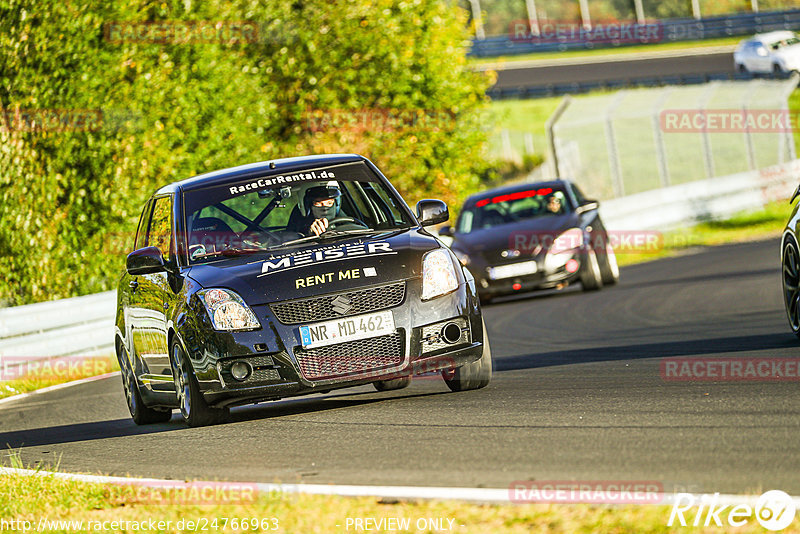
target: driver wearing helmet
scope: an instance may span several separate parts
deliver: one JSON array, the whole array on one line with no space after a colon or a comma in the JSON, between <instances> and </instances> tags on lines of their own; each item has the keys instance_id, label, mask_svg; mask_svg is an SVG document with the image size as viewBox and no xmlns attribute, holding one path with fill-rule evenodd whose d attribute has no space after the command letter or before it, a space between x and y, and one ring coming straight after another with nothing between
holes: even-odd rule
<instances>
[{"instance_id":1,"label":"driver wearing helmet","mask_svg":"<svg viewBox=\"0 0 800 534\"><path fill-rule=\"evenodd\" d=\"M560 214L564 212L563 205L563 194L559 192L556 192L547 198L546 208L547 212L554 214Z\"/></svg>"},{"instance_id":2,"label":"driver wearing helmet","mask_svg":"<svg viewBox=\"0 0 800 534\"><path fill-rule=\"evenodd\" d=\"M330 185L317 186L309 188L306 192L304 198L304 205L306 214L306 219L302 225L304 229L307 229L306 234L320 235L328 229L330 222L338 217L341 206L341 191L337 185Z\"/></svg>"}]
</instances>

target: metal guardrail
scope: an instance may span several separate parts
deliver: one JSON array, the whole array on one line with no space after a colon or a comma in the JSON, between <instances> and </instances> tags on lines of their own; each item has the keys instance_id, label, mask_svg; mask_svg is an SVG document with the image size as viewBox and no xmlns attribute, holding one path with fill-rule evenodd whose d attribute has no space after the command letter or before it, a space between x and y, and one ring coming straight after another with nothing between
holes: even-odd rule
<instances>
[{"instance_id":1,"label":"metal guardrail","mask_svg":"<svg viewBox=\"0 0 800 534\"><path fill-rule=\"evenodd\" d=\"M112 354L113 350L116 291L110 291L97 294L73 298L0 309L0 360L15 362L42 360L66 356L92 356Z\"/></svg>"},{"instance_id":2,"label":"metal guardrail","mask_svg":"<svg viewBox=\"0 0 800 534\"><path fill-rule=\"evenodd\" d=\"M692 18L653 21L640 25L649 28L657 27L657 36L656 40L616 42L612 40L600 42L589 40L571 40L564 38L557 38L542 40L535 38L513 38L507 35L489 37L482 40L473 40L469 56L485 58L539 52L553 52L569 50L581 50L601 48L614 48L634 45L701 40L753 34L777 30L794 30L800 28L800 10L787 10L781 11L750 13L705 18L697 20ZM652 35L652 32L643 31L643 35ZM637 24L630 24L630 28L636 28Z\"/></svg>"},{"instance_id":3,"label":"metal guardrail","mask_svg":"<svg viewBox=\"0 0 800 534\"><path fill-rule=\"evenodd\" d=\"M708 83L714 81L747 81L755 79L787 79L791 78L791 73L778 73L763 75L747 73L718 72L714 73L654 76L636 77L629 77L599 81L522 86L501 88L492 88L487 91L487 95L493 100L538 98L583 93L599 90L613 90L631 87L653 87L673 85L688 85Z\"/></svg>"}]
</instances>

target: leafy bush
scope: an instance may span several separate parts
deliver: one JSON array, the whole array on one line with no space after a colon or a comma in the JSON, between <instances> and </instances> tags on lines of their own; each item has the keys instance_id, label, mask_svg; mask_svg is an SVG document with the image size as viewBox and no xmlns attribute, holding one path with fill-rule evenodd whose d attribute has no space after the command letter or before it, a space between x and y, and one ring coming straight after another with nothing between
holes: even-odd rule
<instances>
[{"instance_id":1,"label":"leafy bush","mask_svg":"<svg viewBox=\"0 0 800 534\"><path fill-rule=\"evenodd\" d=\"M440 0L334 0L275 1L258 5L250 0L194 2L180 0L110 3L71 1L0 0L0 135L0 278L0 300L10 305L73 296L113 288L132 240L142 203L160 185L218 168L267 159L325 152L359 152L374 160L410 203L424 197L439 197L454 204L479 187L479 177L485 170L482 153L486 133L480 122L489 78L465 69L466 14L460 9ZM217 42L140 39L130 24L150 21L223 21L248 21L258 31L243 38ZM71 118L59 126L45 118L50 110L58 121L83 109L87 120Z\"/></svg>"}]
</instances>

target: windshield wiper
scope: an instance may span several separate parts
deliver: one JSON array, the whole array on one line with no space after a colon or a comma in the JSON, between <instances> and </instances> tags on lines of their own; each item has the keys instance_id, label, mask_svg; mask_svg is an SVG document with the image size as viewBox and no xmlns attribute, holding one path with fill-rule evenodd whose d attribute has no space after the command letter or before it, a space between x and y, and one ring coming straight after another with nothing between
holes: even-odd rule
<instances>
[{"instance_id":1,"label":"windshield wiper","mask_svg":"<svg viewBox=\"0 0 800 534\"><path fill-rule=\"evenodd\" d=\"M268 250L263 248L227 248L225 249L219 250L212 252L208 252L189 256L192 261L220 255L229 257L249 254L261 252Z\"/></svg>"}]
</instances>

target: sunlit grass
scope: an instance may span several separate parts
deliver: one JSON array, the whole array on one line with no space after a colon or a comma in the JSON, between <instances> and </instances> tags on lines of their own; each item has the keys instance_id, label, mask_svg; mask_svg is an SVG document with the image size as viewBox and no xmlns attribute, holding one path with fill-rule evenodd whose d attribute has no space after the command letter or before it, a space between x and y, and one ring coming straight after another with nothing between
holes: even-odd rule
<instances>
[{"instance_id":1,"label":"sunlit grass","mask_svg":"<svg viewBox=\"0 0 800 534\"><path fill-rule=\"evenodd\" d=\"M23 365L21 373L16 366L10 366L6 361L6 366L0 372L0 399L84 378L100 375L119 370L119 364L114 356L105 356L80 359L72 358L67 359L63 358L31 362Z\"/></svg>"},{"instance_id":2,"label":"sunlit grass","mask_svg":"<svg viewBox=\"0 0 800 534\"><path fill-rule=\"evenodd\" d=\"M684 532L686 527L666 527L671 507L664 505L525 504L480 505L454 501L389 501L372 497L357 498L280 493L264 494L246 502L224 502L212 504L155 504L142 502L143 491L135 486L121 486L79 482L48 476L25 476L13 474L0 477L0 519L29 521L35 525L42 519L68 521L96 522L111 521L168 521L161 530L168 532L193 531L188 522L212 524L216 519L217 528L209 531L264 532L277 522L277 532L319 533L365 531L355 528L355 519L379 521L394 518L408 519L411 532L436 532L431 523L424 529L426 519L436 521L450 532L477 533L514 533L547 532L565 533ZM762 531L756 522L736 531L745 533ZM720 529L691 528L692 532L720 532ZM240 522L238 530L231 527L234 517ZM243 519L249 520L245 529L240 523ZM227 528L221 528L227 517Z\"/></svg>"}]
</instances>

